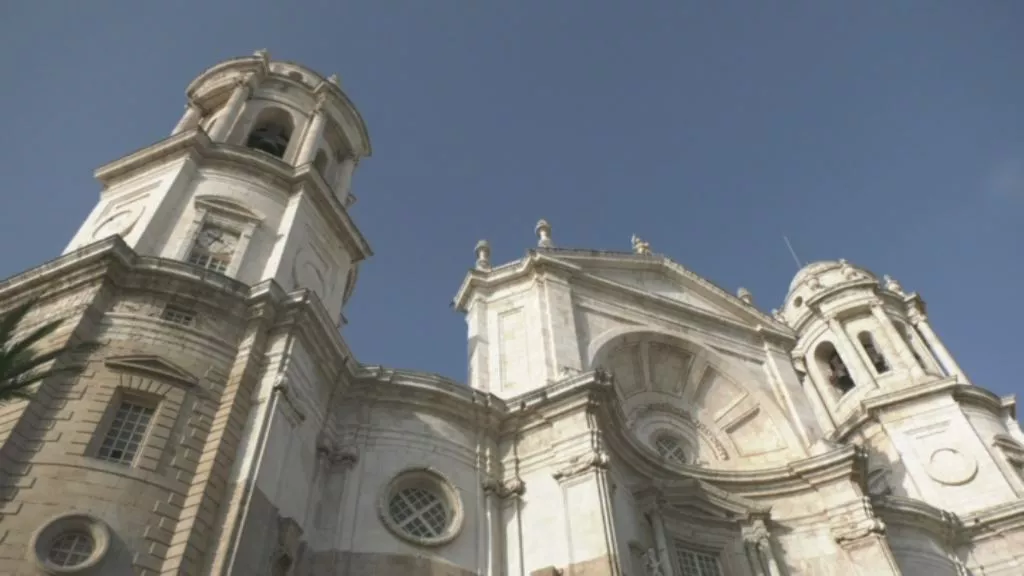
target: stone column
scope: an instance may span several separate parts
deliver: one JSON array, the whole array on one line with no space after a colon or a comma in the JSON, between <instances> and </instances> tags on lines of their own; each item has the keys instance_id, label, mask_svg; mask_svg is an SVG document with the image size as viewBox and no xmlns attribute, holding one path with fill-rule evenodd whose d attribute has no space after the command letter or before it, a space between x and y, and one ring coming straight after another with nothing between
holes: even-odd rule
<instances>
[{"instance_id":1,"label":"stone column","mask_svg":"<svg viewBox=\"0 0 1024 576\"><path fill-rule=\"evenodd\" d=\"M955 376L961 383L968 384L969 382L966 376L955 361L952 356L932 329L925 315L919 312L911 314L910 318L911 322L935 356L940 365L945 371L947 375Z\"/></svg>"},{"instance_id":2,"label":"stone column","mask_svg":"<svg viewBox=\"0 0 1024 576\"><path fill-rule=\"evenodd\" d=\"M319 95L308 125L304 135L295 163L297 167L312 162L316 152L318 143L322 135L326 121L326 116L323 111L325 100L324 95Z\"/></svg>"},{"instance_id":3,"label":"stone column","mask_svg":"<svg viewBox=\"0 0 1024 576\"><path fill-rule=\"evenodd\" d=\"M770 545L769 533L762 519L754 519L751 525L743 526L743 537L745 550L755 576L783 576Z\"/></svg>"},{"instance_id":4,"label":"stone column","mask_svg":"<svg viewBox=\"0 0 1024 576\"><path fill-rule=\"evenodd\" d=\"M658 560L662 569L664 576L674 576L673 567L669 557L669 546L663 518L657 506L650 511L650 520L652 524L654 534Z\"/></svg>"},{"instance_id":5,"label":"stone column","mask_svg":"<svg viewBox=\"0 0 1024 576\"><path fill-rule=\"evenodd\" d=\"M229 99L224 108L224 111L210 134L210 138L216 141L221 141L228 137L238 120L242 111L243 107L251 92L252 76L249 75L236 80L234 89Z\"/></svg>"},{"instance_id":6,"label":"stone column","mask_svg":"<svg viewBox=\"0 0 1024 576\"><path fill-rule=\"evenodd\" d=\"M191 129L197 126L203 115L203 110L197 103L190 99L186 105L184 114L172 132L172 136L187 130Z\"/></svg>"},{"instance_id":7,"label":"stone column","mask_svg":"<svg viewBox=\"0 0 1024 576\"><path fill-rule=\"evenodd\" d=\"M850 371L856 388L870 383L877 385L871 371L865 363L854 342L849 336L841 322L833 316L827 318L828 325L835 338L835 344L840 357Z\"/></svg>"},{"instance_id":8,"label":"stone column","mask_svg":"<svg viewBox=\"0 0 1024 576\"><path fill-rule=\"evenodd\" d=\"M917 361L910 348L910 343L906 341L898 331L895 325L879 303L874 303L871 307L871 312L881 327L887 340L891 343L891 349L895 352L900 363L907 367L908 370L915 375L923 375L923 368Z\"/></svg>"},{"instance_id":9,"label":"stone column","mask_svg":"<svg viewBox=\"0 0 1024 576\"><path fill-rule=\"evenodd\" d=\"M345 202L351 191L352 183L352 179L355 169L358 165L359 159L353 155L343 159L339 168L336 179L337 185L334 186L338 198L346 206L350 205Z\"/></svg>"}]
</instances>

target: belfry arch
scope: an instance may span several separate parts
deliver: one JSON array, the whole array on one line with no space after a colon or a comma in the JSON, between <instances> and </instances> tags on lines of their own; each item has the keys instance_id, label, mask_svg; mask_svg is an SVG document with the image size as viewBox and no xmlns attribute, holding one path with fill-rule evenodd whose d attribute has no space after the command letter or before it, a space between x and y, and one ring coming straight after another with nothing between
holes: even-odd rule
<instances>
[{"instance_id":1,"label":"belfry arch","mask_svg":"<svg viewBox=\"0 0 1024 576\"><path fill-rule=\"evenodd\" d=\"M763 382L755 372L736 365L706 345L662 331L643 328L610 331L594 340L587 352L587 366L591 369L602 368L613 374L618 398L629 428L639 441L657 451L657 440L667 435L677 438L692 455L688 460L692 463L715 468L750 466L750 458L766 464L804 454L798 438Z\"/></svg>"}]
</instances>

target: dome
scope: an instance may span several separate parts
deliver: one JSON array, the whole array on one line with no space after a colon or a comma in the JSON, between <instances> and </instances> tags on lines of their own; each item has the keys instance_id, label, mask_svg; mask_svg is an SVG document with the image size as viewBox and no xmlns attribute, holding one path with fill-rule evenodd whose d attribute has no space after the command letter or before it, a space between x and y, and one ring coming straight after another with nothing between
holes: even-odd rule
<instances>
[{"instance_id":1,"label":"dome","mask_svg":"<svg viewBox=\"0 0 1024 576\"><path fill-rule=\"evenodd\" d=\"M840 267L839 261L824 260L811 263L805 266L799 270L791 282L789 289L790 293L799 285L810 278L830 269Z\"/></svg>"},{"instance_id":2,"label":"dome","mask_svg":"<svg viewBox=\"0 0 1024 576\"><path fill-rule=\"evenodd\" d=\"M819 261L807 265L798 272L790 284L789 293L793 294L801 285L816 280L819 287L828 287L856 279L868 279L877 280L874 274L864 268L851 264L845 260L841 259L836 261Z\"/></svg>"}]
</instances>

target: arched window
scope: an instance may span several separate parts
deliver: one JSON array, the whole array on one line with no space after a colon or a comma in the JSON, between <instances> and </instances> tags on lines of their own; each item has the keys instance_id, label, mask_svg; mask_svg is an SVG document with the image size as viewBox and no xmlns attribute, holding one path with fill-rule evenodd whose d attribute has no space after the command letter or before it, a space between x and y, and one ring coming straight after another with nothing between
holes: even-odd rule
<instances>
[{"instance_id":1,"label":"arched window","mask_svg":"<svg viewBox=\"0 0 1024 576\"><path fill-rule=\"evenodd\" d=\"M658 454L667 460L679 464L685 464L687 459L685 450L681 441L671 434L661 434L656 437L654 444Z\"/></svg>"},{"instance_id":2,"label":"arched window","mask_svg":"<svg viewBox=\"0 0 1024 576\"><path fill-rule=\"evenodd\" d=\"M288 146L293 129L291 117L280 109L269 108L262 111L255 122L246 142L246 146L269 154L279 158L283 158Z\"/></svg>"},{"instance_id":3,"label":"arched window","mask_svg":"<svg viewBox=\"0 0 1024 576\"><path fill-rule=\"evenodd\" d=\"M814 356L817 364L822 373L828 380L829 384L841 394L845 394L854 388L855 384L848 369L835 348L830 342L823 342L817 348Z\"/></svg>"},{"instance_id":4,"label":"arched window","mask_svg":"<svg viewBox=\"0 0 1024 576\"><path fill-rule=\"evenodd\" d=\"M320 175L326 179L326 172L328 164L328 158L326 153L321 148L316 154L313 163L314 167L320 174Z\"/></svg>"},{"instance_id":5,"label":"arched window","mask_svg":"<svg viewBox=\"0 0 1024 576\"><path fill-rule=\"evenodd\" d=\"M885 359L875 344L873 337L869 332L865 331L858 334L858 339L873 366L878 374L882 374L888 372L890 368Z\"/></svg>"}]
</instances>

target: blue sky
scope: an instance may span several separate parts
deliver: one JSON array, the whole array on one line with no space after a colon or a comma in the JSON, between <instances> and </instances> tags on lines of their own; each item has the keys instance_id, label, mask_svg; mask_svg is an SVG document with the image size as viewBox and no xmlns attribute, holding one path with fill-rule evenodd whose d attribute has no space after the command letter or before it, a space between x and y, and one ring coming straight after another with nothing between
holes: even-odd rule
<instances>
[{"instance_id":1,"label":"blue sky","mask_svg":"<svg viewBox=\"0 0 1024 576\"><path fill-rule=\"evenodd\" d=\"M93 168L167 136L182 112L186 84L210 64L262 48L327 74L336 73L367 121L376 153L356 173L354 216L377 254L362 270L345 334L361 361L437 372L464 380L466 368L465 323L448 305L472 260L475 241L489 239L497 263L519 257L534 244L533 225L542 217L550 220L560 246L625 250L635 232L663 253L730 290L746 285L764 310L778 306L796 269L781 237L788 234L802 260L844 258L895 278L927 299L933 324L975 383L1005 394L1024 390L1016 368L1024 322L1021 218L1024 203L1024 2L634 2L583 0L364 2L116 2L7 2L0 4L3 130L0 151L4 206L0 211L1 277L57 256L98 198Z\"/></svg>"}]
</instances>

